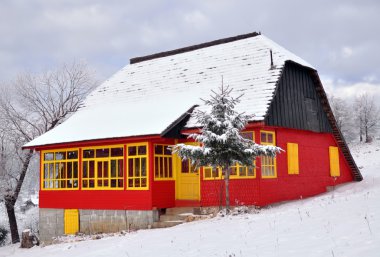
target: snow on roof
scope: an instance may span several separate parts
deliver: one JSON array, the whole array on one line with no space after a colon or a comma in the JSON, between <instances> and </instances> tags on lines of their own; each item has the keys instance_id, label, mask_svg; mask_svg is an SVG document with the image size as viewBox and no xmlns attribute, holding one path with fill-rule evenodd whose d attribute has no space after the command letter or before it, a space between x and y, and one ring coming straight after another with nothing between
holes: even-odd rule
<instances>
[{"instance_id":1,"label":"snow on roof","mask_svg":"<svg viewBox=\"0 0 380 257\"><path fill-rule=\"evenodd\" d=\"M276 85L286 61L292 61L306 67L313 68L310 64L275 43L263 35L259 35L227 43L223 43L185 52L135 63L127 65L93 91L85 100L82 108L57 127L28 143L23 147L32 147L60 143L64 143L98 139L104 139L143 135L150 135L159 134L163 131L174 121L194 105L202 105L200 98L207 98L210 94L212 89L216 89L221 85L223 76L224 85L229 85L237 95L244 94L237 109L251 115L255 115L254 120L263 120L273 96ZM194 121L190 120L186 126L191 127L196 125ZM271 64L271 50L272 54L273 66Z\"/></svg>"}]
</instances>

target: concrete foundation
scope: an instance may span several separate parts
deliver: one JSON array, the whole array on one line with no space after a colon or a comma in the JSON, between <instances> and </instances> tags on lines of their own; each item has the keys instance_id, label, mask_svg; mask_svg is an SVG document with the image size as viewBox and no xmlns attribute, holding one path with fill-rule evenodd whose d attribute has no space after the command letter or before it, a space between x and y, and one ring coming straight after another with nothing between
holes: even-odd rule
<instances>
[{"instance_id":1,"label":"concrete foundation","mask_svg":"<svg viewBox=\"0 0 380 257\"><path fill-rule=\"evenodd\" d=\"M159 220L159 214L157 210L139 211L141 210L85 210L79 209L79 232L86 234L107 233L117 232L130 229L143 229L150 228L153 224L155 222ZM54 209L40 208L39 215L39 228L40 240L46 244L52 243L53 237L64 235L64 209Z\"/></svg>"}]
</instances>

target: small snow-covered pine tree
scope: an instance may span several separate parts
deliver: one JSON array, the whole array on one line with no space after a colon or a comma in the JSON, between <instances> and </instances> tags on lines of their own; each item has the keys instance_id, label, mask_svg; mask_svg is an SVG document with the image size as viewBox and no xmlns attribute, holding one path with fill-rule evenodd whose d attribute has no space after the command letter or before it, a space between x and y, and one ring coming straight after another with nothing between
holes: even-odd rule
<instances>
[{"instance_id":1,"label":"small snow-covered pine tree","mask_svg":"<svg viewBox=\"0 0 380 257\"><path fill-rule=\"evenodd\" d=\"M214 168L221 168L225 182L226 210L228 214L230 206L229 191L229 187L230 167L238 163L245 166L253 167L256 157L261 156L270 156L274 157L281 151L280 147L259 145L248 139L243 138L240 133L245 127L251 116L236 112L234 108L240 101L241 96L236 98L231 96L232 89L222 85L219 92L212 91L211 99L207 100L203 100L205 105L210 107L208 111L195 110L191 115L197 122L201 128L200 133L195 133L188 136L201 144L197 146L178 144L173 147L173 152L178 154L184 160L190 159L196 167L207 166L211 166Z\"/></svg>"}]
</instances>

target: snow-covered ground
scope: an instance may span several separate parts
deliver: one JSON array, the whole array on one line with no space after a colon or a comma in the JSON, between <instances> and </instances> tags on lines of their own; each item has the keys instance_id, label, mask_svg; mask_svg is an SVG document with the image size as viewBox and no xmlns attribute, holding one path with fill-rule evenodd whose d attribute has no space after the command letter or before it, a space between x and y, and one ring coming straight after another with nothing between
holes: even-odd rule
<instances>
[{"instance_id":1,"label":"snow-covered ground","mask_svg":"<svg viewBox=\"0 0 380 257\"><path fill-rule=\"evenodd\" d=\"M380 141L370 144L351 146L354 157L364 176L364 181L357 183L352 183L336 188L336 190L317 197L281 204L274 207L263 209L259 213L217 218L189 223L166 229L142 230L122 236L108 237L102 239L32 248L28 250L22 249L17 245L0 248L0 256L18 256L37 257L52 256L61 257L74 256L78 257L87 256L156 256L229 256L233 257L246 256L330 256L334 257L345 256L380 256Z\"/></svg>"}]
</instances>

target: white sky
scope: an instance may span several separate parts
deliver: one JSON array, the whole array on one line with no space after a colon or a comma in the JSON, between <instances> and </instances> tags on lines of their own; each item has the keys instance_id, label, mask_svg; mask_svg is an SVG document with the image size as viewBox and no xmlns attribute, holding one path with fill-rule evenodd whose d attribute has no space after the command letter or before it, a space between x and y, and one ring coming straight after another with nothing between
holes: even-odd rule
<instances>
[{"instance_id":1,"label":"white sky","mask_svg":"<svg viewBox=\"0 0 380 257\"><path fill-rule=\"evenodd\" d=\"M277 0L258 1L220 0L157 1L97 0L58 0L54 1L42 0L0 0L0 83L5 83L14 78L17 74L25 71L38 72L75 60L85 60L97 73L100 80L104 80L128 63L130 58L145 55L254 31L259 31L281 45L297 54L318 69L327 90L343 96L356 94L365 90L371 90L380 100L380 52L377 48L380 44L380 2L375 0L361 0L333 1L327 0L313 1L291 0L287 1Z\"/></svg>"}]
</instances>

